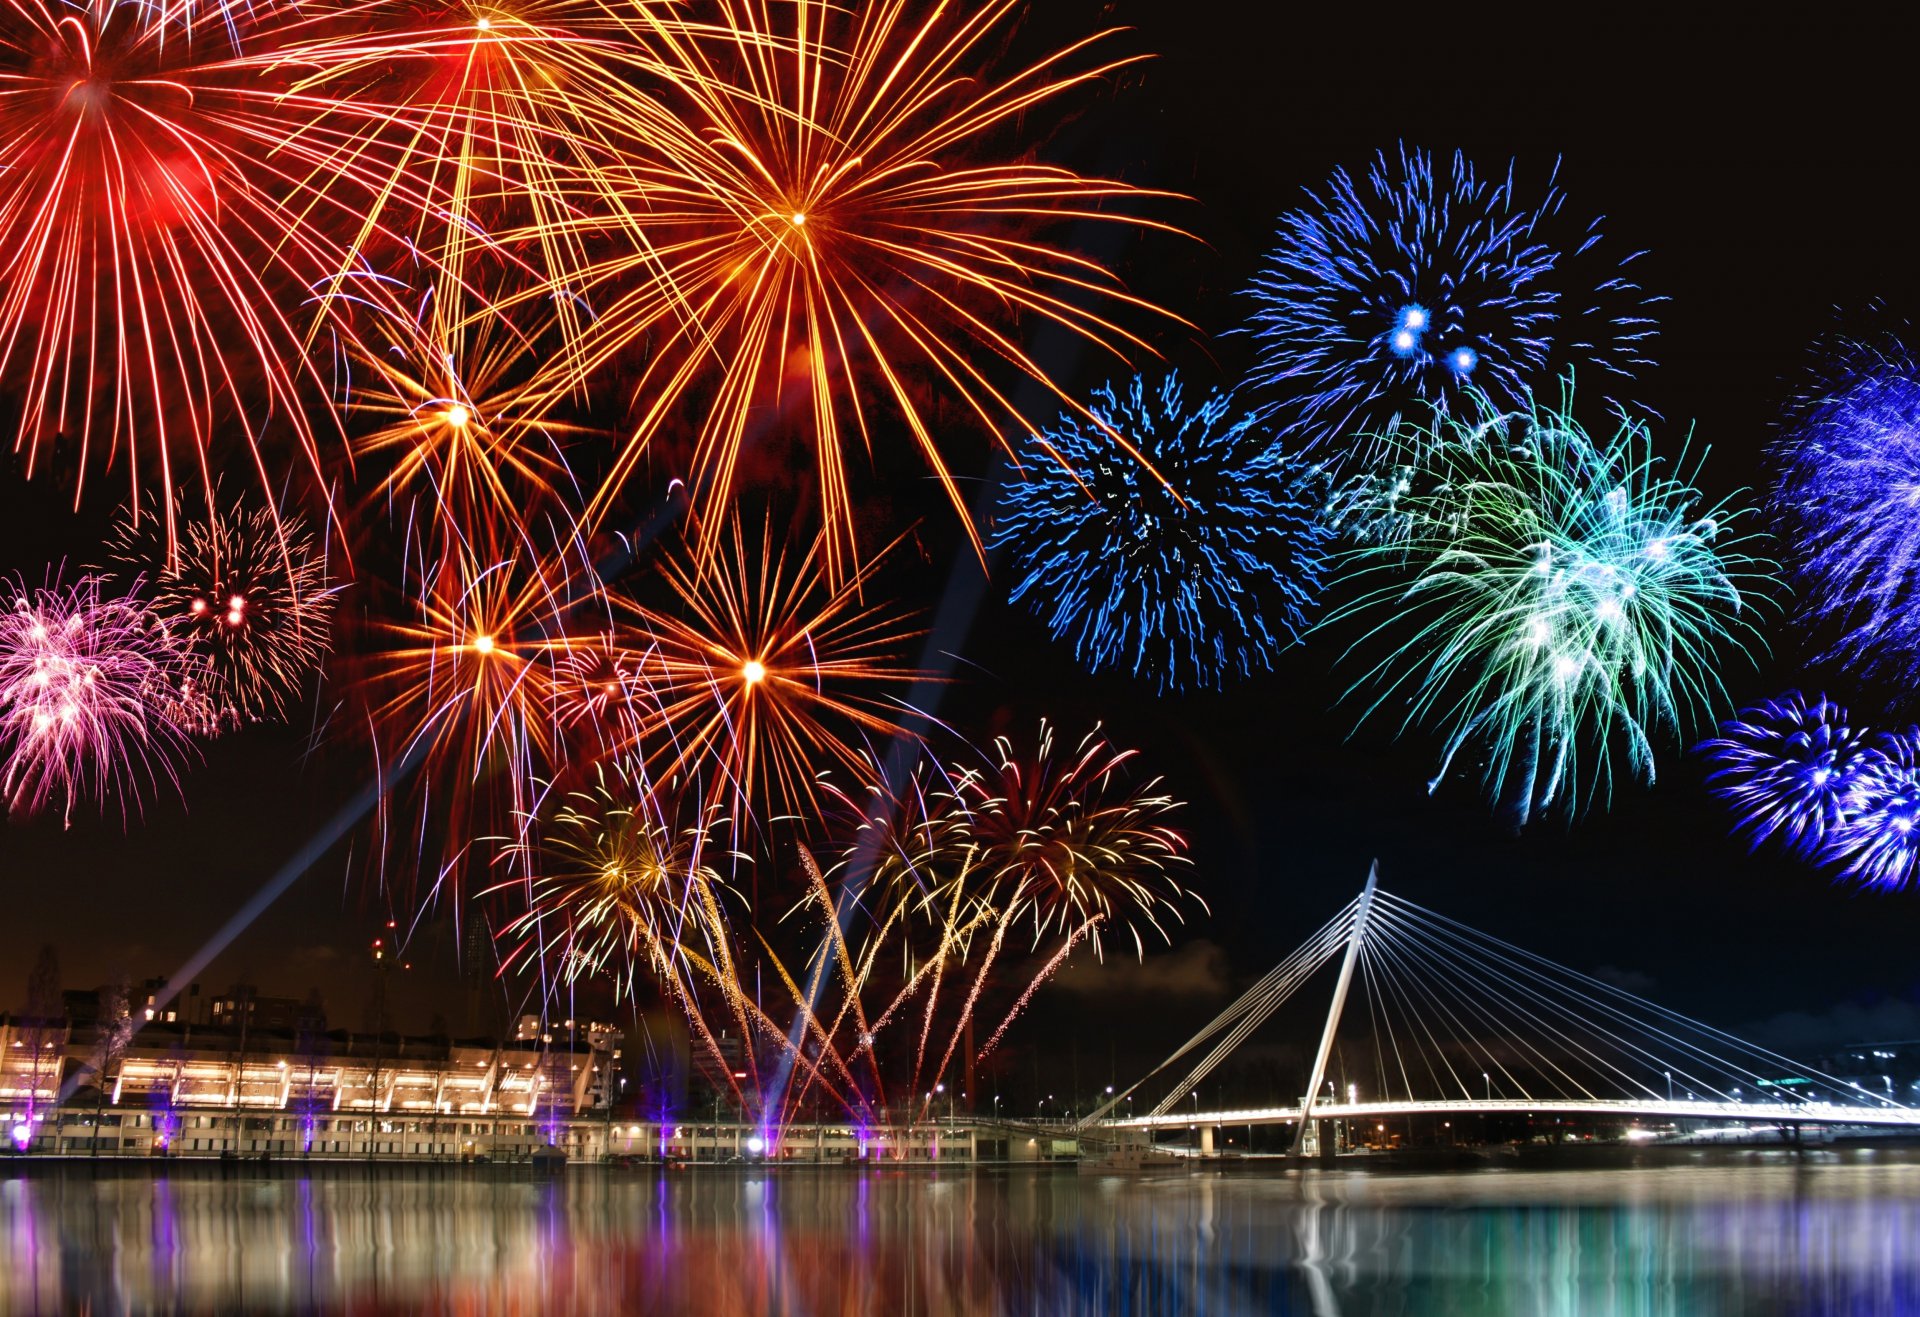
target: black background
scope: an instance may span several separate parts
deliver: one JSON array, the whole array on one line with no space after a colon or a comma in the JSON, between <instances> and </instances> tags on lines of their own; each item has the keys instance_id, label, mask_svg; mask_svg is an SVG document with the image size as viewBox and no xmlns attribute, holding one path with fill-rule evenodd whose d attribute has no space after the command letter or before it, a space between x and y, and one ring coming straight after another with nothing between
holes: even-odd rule
<instances>
[{"instance_id":1,"label":"black background","mask_svg":"<svg viewBox=\"0 0 1920 1317\"><path fill-rule=\"evenodd\" d=\"M1109 52L1153 52L1157 59L1071 100L1052 154L1193 197L1162 212L1197 238L1132 238L1119 261L1131 284L1213 335L1205 343L1169 328L1157 341L1196 382L1230 381L1241 363L1239 298L1279 214L1341 164L1353 170L1395 143L1466 153L1488 170L1518 158L1522 180L1542 180L1558 158L1571 209L1603 214L1615 249L1647 248L1641 283L1671 297L1639 396L1661 413L1660 442L1710 444L1704 482L1713 495L1766 481L1763 447L1812 342L1845 310L1879 297L1904 311L1916 292L1913 106L1901 35L1830 11L1799 11L1794 21L1594 18L1456 6L1343 6L1331 12L1210 2L1044 0L1013 39L1017 52L1116 23ZM994 582L942 711L968 737L1027 730L1044 714L1075 734L1099 720L1187 801L1196 887L1212 906L1182 933L1219 945L1229 978L1257 975L1354 893L1375 856L1394 891L1578 968L1611 972L1674 1008L1793 1045L1831 1035L1920 1036L1920 981L1911 952L1919 895L1864 895L1727 837L1727 815L1703 790L1699 763L1669 744L1653 790L1628 785L1571 827L1544 821L1515 837L1491 817L1469 782L1426 795L1435 746L1416 736L1397 746L1331 704L1343 684L1330 646L1292 651L1274 673L1220 696L1161 699L1123 680L1088 680ZM254 729L211 745L181 804L159 797L123 831L118 818L15 821L0 832L0 1003L18 996L36 945L58 944L70 986L95 982L120 965L138 976L169 973L357 785L365 766L305 746L306 729ZM337 1023L358 1023L367 942L394 911L342 848L317 867L203 977L218 986L244 975L272 994L324 990ZM1033 1027L1064 1026L1122 1074L1213 1008L1221 962L1191 955L1155 979L1121 961L1048 993ZM88 554L119 490L98 480L78 514L58 477L22 481L16 462L1 484L0 564L37 580L50 558ZM1843 673L1811 672L1789 606L1757 671L1726 669L1737 700L1801 685L1849 701L1901 703L1905 692L1856 690ZM448 922L435 916L414 943L415 976L399 997L402 1026L423 1027L430 1011L458 1015ZM1119 368L1081 355L1069 388L1090 388ZM947 576L939 561L917 583L930 610Z\"/></svg>"}]
</instances>

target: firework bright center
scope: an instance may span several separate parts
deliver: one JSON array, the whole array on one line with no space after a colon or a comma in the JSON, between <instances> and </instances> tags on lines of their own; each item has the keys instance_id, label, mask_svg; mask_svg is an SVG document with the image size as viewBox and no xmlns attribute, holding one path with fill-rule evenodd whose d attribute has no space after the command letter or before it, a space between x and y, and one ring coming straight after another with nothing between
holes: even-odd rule
<instances>
[{"instance_id":1,"label":"firework bright center","mask_svg":"<svg viewBox=\"0 0 1920 1317\"><path fill-rule=\"evenodd\" d=\"M742 677L749 687L757 685L764 680L767 675L767 671L763 663L757 659L750 659L742 667Z\"/></svg>"},{"instance_id":2,"label":"firework bright center","mask_svg":"<svg viewBox=\"0 0 1920 1317\"><path fill-rule=\"evenodd\" d=\"M474 650L482 655L491 654L495 647L495 640L491 635L484 634L477 636L473 644Z\"/></svg>"}]
</instances>

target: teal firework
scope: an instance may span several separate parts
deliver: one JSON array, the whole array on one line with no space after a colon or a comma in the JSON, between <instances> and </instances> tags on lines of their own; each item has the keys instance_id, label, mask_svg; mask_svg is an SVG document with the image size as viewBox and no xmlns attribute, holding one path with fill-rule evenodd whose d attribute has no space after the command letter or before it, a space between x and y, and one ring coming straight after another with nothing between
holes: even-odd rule
<instances>
[{"instance_id":1,"label":"teal firework","mask_svg":"<svg viewBox=\"0 0 1920 1317\"><path fill-rule=\"evenodd\" d=\"M1477 771L1492 802L1522 825L1543 813L1577 814L1624 776L1651 784L1660 750L1688 738L1728 705L1720 676L1728 663L1758 645L1757 608L1772 573L1734 500L1711 503L1692 484L1698 465L1659 459L1645 424L1623 420L1608 438L1591 437L1569 414L1570 396L1559 411L1543 408L1489 415L1471 423L1439 418L1423 444L1422 471L1398 497L1399 536L1355 549L1349 556L1365 591L1335 616L1361 628L1349 659L1365 653L1369 667L1347 694L1365 700L1364 719L1398 718L1399 730L1424 729L1442 741L1432 789L1454 774Z\"/></svg>"}]
</instances>

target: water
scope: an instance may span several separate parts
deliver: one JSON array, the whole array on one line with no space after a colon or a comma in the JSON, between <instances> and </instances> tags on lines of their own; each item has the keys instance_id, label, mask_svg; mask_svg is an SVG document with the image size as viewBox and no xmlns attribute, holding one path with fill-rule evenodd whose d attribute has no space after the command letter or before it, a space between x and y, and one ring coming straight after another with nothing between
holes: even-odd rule
<instances>
[{"instance_id":1,"label":"water","mask_svg":"<svg viewBox=\"0 0 1920 1317\"><path fill-rule=\"evenodd\" d=\"M516 1179L499 1171L222 1179L213 1167L95 1178L82 1169L22 1178L1 1164L0 1312L486 1312L832 1316L910 1314L1593 1314L1920 1314L1920 1164L1864 1153L1801 1164L1771 1154L1666 1168L1386 1175L1339 1171L1265 1175L1209 1172L1100 1177L1048 1170L859 1172L855 1170L655 1172L576 1168L557 1180Z\"/></svg>"}]
</instances>

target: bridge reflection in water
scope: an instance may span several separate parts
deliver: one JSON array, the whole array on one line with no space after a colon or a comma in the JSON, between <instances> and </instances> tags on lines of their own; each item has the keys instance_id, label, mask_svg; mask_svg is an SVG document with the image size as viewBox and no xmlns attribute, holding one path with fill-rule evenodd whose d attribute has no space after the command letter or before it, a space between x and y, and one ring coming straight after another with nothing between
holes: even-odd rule
<instances>
[{"instance_id":1,"label":"bridge reflection in water","mask_svg":"<svg viewBox=\"0 0 1920 1317\"><path fill-rule=\"evenodd\" d=\"M948 1173L855 1171L642 1173L582 1171L546 1182L477 1173L246 1181L208 1176L90 1178L80 1172L0 1180L0 1312L216 1311L641 1313L716 1317L1051 1313L1317 1314L1633 1314L1910 1313L1920 1310L1920 1166L1886 1153L1796 1162L1780 1154L1708 1154L1688 1168L1401 1176L1312 1171L1264 1177L1184 1173L1106 1178L1041 1171Z\"/></svg>"}]
</instances>

